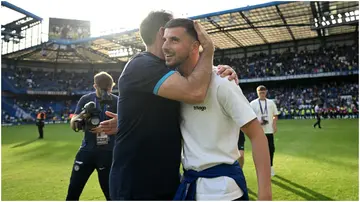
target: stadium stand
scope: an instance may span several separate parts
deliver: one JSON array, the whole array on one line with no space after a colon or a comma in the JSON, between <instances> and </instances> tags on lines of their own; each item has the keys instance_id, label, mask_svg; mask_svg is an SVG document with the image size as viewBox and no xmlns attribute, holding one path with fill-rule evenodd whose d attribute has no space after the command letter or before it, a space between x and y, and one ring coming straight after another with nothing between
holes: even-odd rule
<instances>
[{"instance_id":1,"label":"stadium stand","mask_svg":"<svg viewBox=\"0 0 360 202\"><path fill-rule=\"evenodd\" d=\"M281 113L281 118L311 118L314 104L321 104L324 108L324 117L333 118L352 118L357 115L358 105L358 24L358 2L282 2L273 2L191 17L191 19L199 21L209 33L216 47L214 64L229 64L239 73L240 85L249 101L256 99L255 89L260 83L269 87L269 97L275 101ZM2 123L31 122L35 117L36 110L41 106L48 110L47 118L51 121L54 116L63 121L74 111L76 101L82 95L92 90L93 74L103 70L109 72L116 82L129 58L144 49L137 29L101 36L75 40L50 40L24 48L18 44L2 35ZM15 28L10 25L4 25L10 30ZM41 22L42 18L37 18L37 22ZM117 93L116 85L113 93ZM335 116L330 116L332 110Z\"/></svg>"},{"instance_id":2,"label":"stadium stand","mask_svg":"<svg viewBox=\"0 0 360 202\"><path fill-rule=\"evenodd\" d=\"M229 58L225 57L222 59L217 59L213 62L216 64L228 64L235 68L239 74L239 78L249 79L250 78L259 78L275 76L302 75L300 74L314 74L326 72L339 72L357 70L358 68L358 45L354 44L353 46L331 46L317 49L312 51L306 50L296 53L288 50L282 53L276 53L270 56L263 53L259 54L255 54L247 58Z\"/></svg>"}]
</instances>

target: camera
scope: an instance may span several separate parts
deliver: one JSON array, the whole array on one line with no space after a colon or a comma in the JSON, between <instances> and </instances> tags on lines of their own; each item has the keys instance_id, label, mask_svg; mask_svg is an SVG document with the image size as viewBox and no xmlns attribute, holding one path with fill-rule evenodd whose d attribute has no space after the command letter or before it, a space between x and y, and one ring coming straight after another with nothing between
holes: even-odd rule
<instances>
[{"instance_id":1,"label":"camera","mask_svg":"<svg viewBox=\"0 0 360 202\"><path fill-rule=\"evenodd\" d=\"M266 125L270 122L267 120L267 116L262 116L261 119L261 125Z\"/></svg>"},{"instance_id":2,"label":"camera","mask_svg":"<svg viewBox=\"0 0 360 202\"><path fill-rule=\"evenodd\" d=\"M83 110L81 113L83 118L76 119L74 123L75 123L75 132L77 132L81 130L90 130L96 127L100 124L100 115L101 111L96 108L96 106L95 102L91 101L84 105Z\"/></svg>"}]
</instances>

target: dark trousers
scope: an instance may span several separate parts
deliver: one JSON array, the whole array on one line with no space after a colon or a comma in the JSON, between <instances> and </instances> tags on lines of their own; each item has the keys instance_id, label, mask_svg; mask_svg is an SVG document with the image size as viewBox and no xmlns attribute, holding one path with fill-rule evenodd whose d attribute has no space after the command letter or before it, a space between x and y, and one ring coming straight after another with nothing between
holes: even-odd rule
<instances>
[{"instance_id":1,"label":"dark trousers","mask_svg":"<svg viewBox=\"0 0 360 202\"><path fill-rule=\"evenodd\" d=\"M43 126L38 126L39 138L41 138L42 140L43 136Z\"/></svg>"},{"instance_id":2,"label":"dark trousers","mask_svg":"<svg viewBox=\"0 0 360 202\"><path fill-rule=\"evenodd\" d=\"M271 166L273 166L273 160L275 149L274 141L274 137L273 134L266 134L267 140L268 140L268 144L270 156Z\"/></svg>"},{"instance_id":3,"label":"dark trousers","mask_svg":"<svg viewBox=\"0 0 360 202\"><path fill-rule=\"evenodd\" d=\"M321 119L319 114L316 114L317 121L314 125L314 129L318 124L318 128L321 128L321 124L320 126L321 122Z\"/></svg>"},{"instance_id":4,"label":"dark trousers","mask_svg":"<svg viewBox=\"0 0 360 202\"><path fill-rule=\"evenodd\" d=\"M106 200L110 200L109 191L109 175L111 167L112 159L112 151L87 151L79 150L76 156L71 175L70 182L66 199L68 201L78 201L85 185L90 176L96 168L98 174L98 179L102 190L105 196Z\"/></svg>"}]
</instances>

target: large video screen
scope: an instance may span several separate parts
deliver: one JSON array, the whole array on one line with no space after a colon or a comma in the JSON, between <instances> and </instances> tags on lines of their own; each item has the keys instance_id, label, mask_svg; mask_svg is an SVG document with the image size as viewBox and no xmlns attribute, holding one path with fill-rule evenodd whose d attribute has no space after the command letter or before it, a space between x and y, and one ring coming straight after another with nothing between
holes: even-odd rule
<instances>
[{"instance_id":1,"label":"large video screen","mask_svg":"<svg viewBox=\"0 0 360 202\"><path fill-rule=\"evenodd\" d=\"M50 18L49 21L49 40L56 39L74 40L78 39L90 37L90 21L74 20L64 19L54 18Z\"/></svg>"}]
</instances>

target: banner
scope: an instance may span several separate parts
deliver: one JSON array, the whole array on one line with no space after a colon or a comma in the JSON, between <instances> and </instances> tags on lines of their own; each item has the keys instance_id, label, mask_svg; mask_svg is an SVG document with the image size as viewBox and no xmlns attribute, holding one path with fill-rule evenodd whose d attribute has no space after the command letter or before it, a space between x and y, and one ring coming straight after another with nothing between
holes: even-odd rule
<instances>
[{"instance_id":1,"label":"banner","mask_svg":"<svg viewBox=\"0 0 360 202\"><path fill-rule=\"evenodd\" d=\"M27 90L27 94L45 95L67 95L69 94L65 91L47 91L31 90Z\"/></svg>"},{"instance_id":2,"label":"banner","mask_svg":"<svg viewBox=\"0 0 360 202\"><path fill-rule=\"evenodd\" d=\"M294 75L284 76L265 77L263 78L245 79L240 79L240 83L247 83L265 81L275 81L284 80L297 79L312 78L325 77L338 76L342 76L358 74L359 74L357 70L352 71L334 72L330 72L311 74Z\"/></svg>"},{"instance_id":3,"label":"banner","mask_svg":"<svg viewBox=\"0 0 360 202\"><path fill-rule=\"evenodd\" d=\"M15 117L19 117L23 119L29 120L33 120L33 121L35 120L30 114L26 112L21 108L17 105L15 104L14 103L13 108L15 111Z\"/></svg>"}]
</instances>

